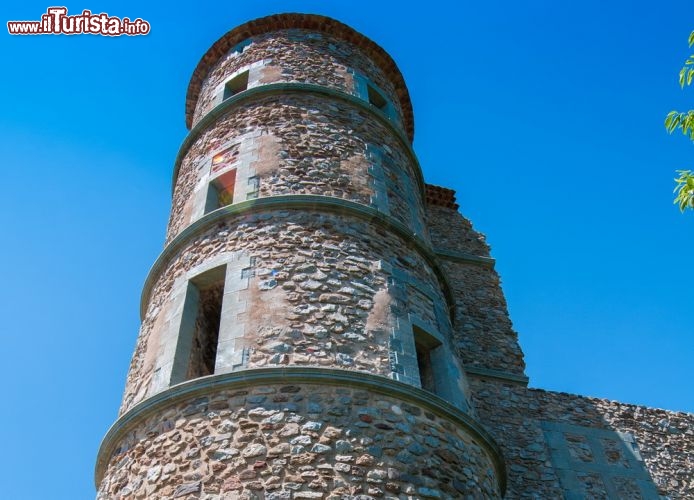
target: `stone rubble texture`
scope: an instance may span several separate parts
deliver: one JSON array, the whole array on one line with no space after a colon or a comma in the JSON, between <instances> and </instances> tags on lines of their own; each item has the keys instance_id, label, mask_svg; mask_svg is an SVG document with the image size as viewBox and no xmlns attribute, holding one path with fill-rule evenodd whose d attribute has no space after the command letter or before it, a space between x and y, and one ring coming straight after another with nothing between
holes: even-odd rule
<instances>
[{"instance_id":1,"label":"stone rubble texture","mask_svg":"<svg viewBox=\"0 0 694 500\"><path fill-rule=\"evenodd\" d=\"M694 415L529 388L524 361L486 239L459 213L453 190L425 184L411 144L415 128L407 88L394 62L380 47L345 25L319 15L285 14L254 20L227 33L203 56L190 82L185 116L191 131L174 166L173 201L164 250L153 266L142 293L141 325L118 418L101 445L96 468L97 499L142 499L271 500L314 499L348 500L616 498L694 499ZM225 84L247 71L247 87L230 96Z\"/></svg>"}]
</instances>

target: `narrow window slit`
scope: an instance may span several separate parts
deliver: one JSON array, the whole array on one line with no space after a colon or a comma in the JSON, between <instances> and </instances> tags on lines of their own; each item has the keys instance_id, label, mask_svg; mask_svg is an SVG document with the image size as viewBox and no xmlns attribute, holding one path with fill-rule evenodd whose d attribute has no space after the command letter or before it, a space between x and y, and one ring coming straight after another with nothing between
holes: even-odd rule
<instances>
[{"instance_id":1,"label":"narrow window slit","mask_svg":"<svg viewBox=\"0 0 694 500\"><path fill-rule=\"evenodd\" d=\"M200 290L198 309L195 324L195 332L192 345L186 379L190 379L210 375L214 373L220 324L224 283L221 282Z\"/></svg>"},{"instance_id":2,"label":"narrow window slit","mask_svg":"<svg viewBox=\"0 0 694 500\"><path fill-rule=\"evenodd\" d=\"M441 344L437 339L418 327L414 326L413 329L418 368L420 377L420 382L421 388L430 392L436 393L436 374L437 368L432 362L432 352L436 350Z\"/></svg>"},{"instance_id":3,"label":"narrow window slit","mask_svg":"<svg viewBox=\"0 0 694 500\"><path fill-rule=\"evenodd\" d=\"M170 383L175 384L214 373L220 329L224 289L226 266L219 266L196 276L188 282L185 297Z\"/></svg>"}]
</instances>

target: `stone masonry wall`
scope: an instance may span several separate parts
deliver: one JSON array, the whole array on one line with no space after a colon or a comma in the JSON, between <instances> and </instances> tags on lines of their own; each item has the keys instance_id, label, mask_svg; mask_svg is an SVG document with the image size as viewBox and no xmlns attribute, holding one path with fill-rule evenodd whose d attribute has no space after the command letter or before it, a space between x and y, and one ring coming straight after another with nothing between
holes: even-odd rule
<instances>
[{"instance_id":1,"label":"stone masonry wall","mask_svg":"<svg viewBox=\"0 0 694 500\"><path fill-rule=\"evenodd\" d=\"M485 257L490 257L490 248L483 234L474 230L470 221L463 216L457 210L429 204L427 208L427 215L426 220L432 243L436 249L463 252L473 255Z\"/></svg>"},{"instance_id":2,"label":"stone masonry wall","mask_svg":"<svg viewBox=\"0 0 694 500\"><path fill-rule=\"evenodd\" d=\"M500 498L492 461L482 447L454 423L416 406L358 389L325 387L310 384L249 387L245 390L226 390L176 404L139 424L115 450L98 492L98 500L144 499L267 500L313 499L394 500L464 498Z\"/></svg>"},{"instance_id":3,"label":"stone masonry wall","mask_svg":"<svg viewBox=\"0 0 694 500\"><path fill-rule=\"evenodd\" d=\"M193 206L200 195L195 192L205 189L212 156L234 141L244 141L245 155L239 155L239 160L246 162L252 179L237 178L237 183L256 182L256 188L237 202L252 198L286 194L309 194L330 196L369 205L391 215L424 237L424 205L417 182L416 166L408 154L406 146L395 137L389 129L366 111L344 102L307 95L292 94L255 99L240 106L206 129L188 150L182 162L175 187L167 237L167 243L193 220Z\"/></svg>"},{"instance_id":4,"label":"stone masonry wall","mask_svg":"<svg viewBox=\"0 0 694 500\"><path fill-rule=\"evenodd\" d=\"M694 415L639 406L600 399L528 388L518 385L472 377L471 382L474 401L480 420L501 446L507 463L509 484L506 499L585 498L607 499L622 498L649 500L653 498L685 499L694 498Z\"/></svg>"},{"instance_id":5,"label":"stone masonry wall","mask_svg":"<svg viewBox=\"0 0 694 500\"><path fill-rule=\"evenodd\" d=\"M300 30L285 30L257 36L247 40L218 61L208 74L198 99L193 123L197 123L202 116L211 110L219 85L223 83L228 76L254 63L262 62L260 84L284 82L294 82L315 84L335 89L353 95L358 95L354 76L355 72L365 76L376 84L393 104L398 113L401 113L399 100L395 93L393 85L378 67L358 49L349 43L326 34Z\"/></svg>"},{"instance_id":6,"label":"stone masonry wall","mask_svg":"<svg viewBox=\"0 0 694 500\"><path fill-rule=\"evenodd\" d=\"M238 342L248 355L243 369L271 365L313 365L365 371L389 377L392 369L391 336L406 325L400 323L410 314L447 338L450 334L450 319L433 304L446 304L441 286L429 264L401 239L372 223L342 215L323 215L301 211L284 210L231 217L187 244L166 264L152 290L129 372L121 414L148 395L162 335L162 317L166 314L174 281L187 271L203 263L210 257L228 252L245 252L253 263L247 290L239 292L238 300L247 302L251 306L232 322L238 327L242 326L245 332ZM397 301L391 288L405 279L411 283L410 289L422 289L433 297L428 301ZM405 309L398 319L398 309Z\"/></svg>"},{"instance_id":7,"label":"stone masonry wall","mask_svg":"<svg viewBox=\"0 0 694 500\"><path fill-rule=\"evenodd\" d=\"M512 326L498 274L492 266L474 262L459 261L440 256L441 261L453 289L455 298L454 342L458 355L466 367L480 367L523 376L525 365L517 335ZM470 222L455 210L430 204L427 208L427 226L434 249L467 254L472 256L489 257L489 248L482 234L474 230Z\"/></svg>"},{"instance_id":8,"label":"stone masonry wall","mask_svg":"<svg viewBox=\"0 0 694 500\"><path fill-rule=\"evenodd\" d=\"M495 370L517 375L524 375L525 364L516 333L513 329L498 275L493 268L480 266L479 264L442 260L444 269L454 291L455 303L455 314L453 340L458 355L466 367L476 367Z\"/></svg>"}]
</instances>

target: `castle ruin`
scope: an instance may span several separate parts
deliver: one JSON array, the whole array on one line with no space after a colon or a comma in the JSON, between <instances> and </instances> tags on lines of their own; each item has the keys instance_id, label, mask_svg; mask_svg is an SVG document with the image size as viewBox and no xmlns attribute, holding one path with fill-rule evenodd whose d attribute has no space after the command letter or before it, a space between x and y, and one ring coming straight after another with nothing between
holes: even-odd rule
<instances>
[{"instance_id":1,"label":"castle ruin","mask_svg":"<svg viewBox=\"0 0 694 500\"><path fill-rule=\"evenodd\" d=\"M141 303L142 322L119 416L101 444L96 467L97 499L297 500L302 499L623 499L694 498L694 415L529 388L523 358L485 238L459 213L453 190L426 184L413 148L414 118L407 87L393 59L374 42L337 21L317 15L283 14L251 21L228 32L206 52L192 75L185 104L188 133L174 165L172 206L165 247L146 278Z\"/></svg>"}]
</instances>

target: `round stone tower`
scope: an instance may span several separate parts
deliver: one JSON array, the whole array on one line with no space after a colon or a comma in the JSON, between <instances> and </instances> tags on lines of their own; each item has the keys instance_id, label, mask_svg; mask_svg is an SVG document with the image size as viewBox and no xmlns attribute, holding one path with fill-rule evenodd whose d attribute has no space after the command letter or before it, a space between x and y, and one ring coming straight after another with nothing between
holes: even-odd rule
<instances>
[{"instance_id":1,"label":"round stone tower","mask_svg":"<svg viewBox=\"0 0 694 500\"><path fill-rule=\"evenodd\" d=\"M153 266L144 286L141 305L142 324L129 372L119 418L106 435L98 455L96 481L99 499L156 498L254 499L501 498L506 472L496 444L475 420L463 368L452 347L452 292L431 245L425 221L425 184L411 145L414 131L412 108L403 78L391 57L371 40L335 20L316 15L284 14L251 21L228 32L209 49L195 69L186 98L186 121L190 130L174 165L172 207L165 248Z\"/></svg>"}]
</instances>

